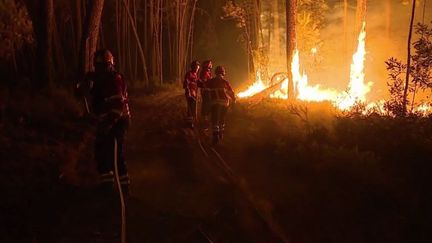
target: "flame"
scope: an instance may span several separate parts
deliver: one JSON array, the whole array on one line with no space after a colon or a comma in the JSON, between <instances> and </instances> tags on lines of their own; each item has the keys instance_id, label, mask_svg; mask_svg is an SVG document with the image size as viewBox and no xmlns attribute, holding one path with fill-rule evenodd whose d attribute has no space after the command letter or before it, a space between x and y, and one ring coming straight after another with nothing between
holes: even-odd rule
<instances>
[{"instance_id":1,"label":"flame","mask_svg":"<svg viewBox=\"0 0 432 243\"><path fill-rule=\"evenodd\" d=\"M432 110L432 105L430 104L424 103L418 106L414 109L414 112L417 113L421 114L422 116L426 116L430 114L431 114Z\"/></svg>"},{"instance_id":2,"label":"flame","mask_svg":"<svg viewBox=\"0 0 432 243\"><path fill-rule=\"evenodd\" d=\"M298 50L295 50L293 60L291 66L291 71L293 75L294 84L298 100L309 101L322 101L329 100L336 96L337 92L329 89L321 90L320 85L310 86L308 83L308 78L306 74L300 74L300 65L299 54Z\"/></svg>"},{"instance_id":3,"label":"flame","mask_svg":"<svg viewBox=\"0 0 432 243\"><path fill-rule=\"evenodd\" d=\"M297 95L297 99L305 101L320 101L331 100L332 98L337 96L337 92L333 90L329 89L322 90L319 85L312 86L308 84L308 78L306 74L300 72L300 64L299 51L295 50L293 58L291 65L291 72L293 77L294 83L293 81L295 91ZM275 98L287 99L289 94L287 93L288 87L288 79L285 79L281 85L281 89L273 93L270 97Z\"/></svg>"},{"instance_id":4,"label":"flame","mask_svg":"<svg viewBox=\"0 0 432 243\"><path fill-rule=\"evenodd\" d=\"M252 85L248 87L248 89L242 92L238 93L238 97L241 98L249 97L254 95L262 91L268 87L269 86L265 85L261 78L261 75L259 71L257 71L256 78L257 81L252 84Z\"/></svg>"},{"instance_id":5,"label":"flame","mask_svg":"<svg viewBox=\"0 0 432 243\"><path fill-rule=\"evenodd\" d=\"M317 54L318 51L316 47L312 47L314 48L311 48L311 52L313 55Z\"/></svg>"},{"instance_id":6,"label":"flame","mask_svg":"<svg viewBox=\"0 0 432 243\"><path fill-rule=\"evenodd\" d=\"M284 80L281 85L281 88L273 93L274 94L270 94L270 98L288 99L288 79L284 79Z\"/></svg>"},{"instance_id":7,"label":"flame","mask_svg":"<svg viewBox=\"0 0 432 243\"><path fill-rule=\"evenodd\" d=\"M366 102L366 94L371 90L372 82L365 84L364 80L366 75L364 74L366 49L365 44L366 34L365 27L366 23L364 21L362 27L360 34L358 38L358 44L356 53L353 56L353 61L351 65L350 78L350 82L348 88L348 92L341 95L336 102L336 104L341 110L346 110L353 106L357 101Z\"/></svg>"},{"instance_id":8,"label":"flame","mask_svg":"<svg viewBox=\"0 0 432 243\"><path fill-rule=\"evenodd\" d=\"M380 100L373 102L367 102L366 96L371 90L372 82L365 83L365 74L366 38L366 23L363 22L360 34L359 32L357 49L352 58L352 63L350 67L350 78L347 90L342 92L331 89L324 89L318 84L313 86L308 83L308 78L305 73L300 71L300 64L299 51L295 49L291 65L291 71L293 79L294 91L298 100L307 101L328 101L332 102L334 106L343 111L351 110L359 102L365 105L364 107L363 114L369 114L373 113L384 114L388 114L385 110L385 100ZM264 90L270 86L261 79L259 70L256 76L256 81L244 91L237 94L241 98L250 97ZM284 79L279 89L272 94L270 94L270 98L288 99L288 79ZM417 113L423 116L427 116L432 113L432 104L427 104L423 103L414 108L413 112ZM316 54L318 50L317 48L312 48L310 53Z\"/></svg>"},{"instance_id":9,"label":"flame","mask_svg":"<svg viewBox=\"0 0 432 243\"><path fill-rule=\"evenodd\" d=\"M296 98L305 101L330 101L337 107L342 110L346 110L353 106L358 101L364 102L366 99L366 94L370 91L372 83L365 84L364 81L365 76L364 72L365 64L364 66L366 52L365 41L366 37L365 22L363 22L362 29L358 39L358 45L356 53L353 56L353 62L351 65L350 80L347 92L339 92L333 89L323 89L319 84L311 86L308 82L308 76L300 71L300 65L299 50L295 50L291 64L291 70ZM257 81L249 87L246 91L239 93L240 98L248 97L258 93L268 87L261 79L259 72L257 72ZM282 83L280 89L269 96L273 98L287 99L289 94L287 93L288 89L288 79L285 79ZM312 47L311 52L316 53L317 49Z\"/></svg>"}]
</instances>

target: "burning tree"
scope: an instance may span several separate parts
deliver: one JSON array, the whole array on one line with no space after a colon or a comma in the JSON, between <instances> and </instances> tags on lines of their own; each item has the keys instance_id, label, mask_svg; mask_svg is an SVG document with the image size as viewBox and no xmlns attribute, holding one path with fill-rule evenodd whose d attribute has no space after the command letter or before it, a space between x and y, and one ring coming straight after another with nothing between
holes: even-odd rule
<instances>
[{"instance_id":1,"label":"burning tree","mask_svg":"<svg viewBox=\"0 0 432 243\"><path fill-rule=\"evenodd\" d=\"M254 74L259 72L259 75L263 80L270 81L273 74L280 72L286 72L289 68L286 60L289 59L291 64L292 57L295 49L298 48L300 53L308 53L304 55L301 55L301 59L307 59L312 49L319 48L322 43L320 36L320 30L325 24L324 17L326 12L329 8L325 0L319 0L315 1L307 0L295 0L284 1L280 0L264 1L258 1L245 0L241 1L227 1L223 8L223 14L222 19L235 21L236 26L242 30L239 40L242 42L247 50L249 61L249 72ZM286 48L288 43L289 52L291 57L287 57ZM314 53L314 61L316 61L315 51Z\"/></svg>"},{"instance_id":2,"label":"burning tree","mask_svg":"<svg viewBox=\"0 0 432 243\"><path fill-rule=\"evenodd\" d=\"M286 50L287 64L292 63L293 58L296 47L296 28L297 6L297 0L287 0L286 3ZM288 98L292 99L295 97L294 90L294 83L293 76L292 72L287 71L288 75L287 74L288 82L288 94L289 94Z\"/></svg>"}]
</instances>

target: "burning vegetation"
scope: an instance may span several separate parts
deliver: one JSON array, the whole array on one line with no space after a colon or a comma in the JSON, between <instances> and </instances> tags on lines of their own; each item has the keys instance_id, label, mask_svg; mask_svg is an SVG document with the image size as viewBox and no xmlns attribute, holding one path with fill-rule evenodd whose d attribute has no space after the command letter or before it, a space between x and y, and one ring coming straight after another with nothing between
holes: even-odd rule
<instances>
[{"instance_id":1,"label":"burning vegetation","mask_svg":"<svg viewBox=\"0 0 432 243\"><path fill-rule=\"evenodd\" d=\"M365 83L364 67L366 51L365 45L366 33L365 27L366 23L364 21L362 27L358 40L358 45L356 53L353 55L352 60L349 83L346 91L337 91L333 89L324 89L318 84L313 86L308 83L308 78L305 72L301 73L299 56L299 52L296 48L291 65L291 71L293 79L294 91L293 95L296 99L304 101L330 101L337 107L342 110L348 110L354 106L358 102L365 102L367 93L371 90L372 82ZM258 94L269 87L268 85L264 84L259 75L257 75L258 79L254 84L245 91L239 93L239 97L243 98L252 96ZM284 77L283 81L279 81L280 88L270 95L271 98L288 99L289 96L288 91L288 79Z\"/></svg>"},{"instance_id":2,"label":"burning vegetation","mask_svg":"<svg viewBox=\"0 0 432 243\"><path fill-rule=\"evenodd\" d=\"M429 115L430 101L427 94L430 90L431 76L430 52L431 48L430 31L427 25L420 23L415 27L417 40L413 44L409 43L409 47L415 49L415 54L408 59L411 61L409 74L406 78L401 77L407 73L407 65L403 62L391 57L386 61L388 73L388 87L391 98L379 97L370 95L377 87L373 85L383 80L366 81L367 55L372 55L367 50L367 42L366 1L357 1L356 16L356 23L360 23L356 41L356 45L350 66L349 77L341 80L347 80L345 89L340 90L330 87L325 80L314 80L315 85L310 83L307 75L308 69L314 72L317 67L311 66L305 69L302 65L301 57L311 58L307 55L317 57L319 51L325 44L325 40L316 41L319 37L320 27L325 18L317 18L308 25L309 17L318 12L328 10L328 5L324 2L320 2L315 9L311 9L307 1L299 1L300 16L297 16L297 27L300 32L294 32L295 36L286 36L296 42L296 48L292 50L286 49L285 53L279 52L282 46L278 36L279 26L273 23L271 32L266 40L271 43L263 43L263 46L267 46L267 52L263 55L268 55L275 60L283 60L283 55L288 52L292 52L292 55L287 55L290 62L288 66L289 73L280 74L287 71L280 63L276 64L268 60L266 65L257 67L255 81L250 86L238 93L239 97L244 99L252 97L265 97L281 99L295 99L300 101L315 102L328 101L341 111L349 111L363 106L364 114L374 112L384 115L398 116L406 112L404 107L410 106L409 112L424 115ZM343 9L344 13L345 43L347 32L347 12L348 1L344 1ZM416 93L424 93L420 102L415 101ZM305 48L304 42L310 44L314 42L315 46ZM309 54L301 55L298 46ZM409 85L408 92L403 90L407 83ZM424 2L422 12L426 11L426 2ZM339 53L346 51L346 50L333 50ZM269 21L262 17L261 22ZM304 32L312 32L317 34L308 34ZM426 19L423 12L423 23ZM277 14L272 17L278 19Z\"/></svg>"}]
</instances>

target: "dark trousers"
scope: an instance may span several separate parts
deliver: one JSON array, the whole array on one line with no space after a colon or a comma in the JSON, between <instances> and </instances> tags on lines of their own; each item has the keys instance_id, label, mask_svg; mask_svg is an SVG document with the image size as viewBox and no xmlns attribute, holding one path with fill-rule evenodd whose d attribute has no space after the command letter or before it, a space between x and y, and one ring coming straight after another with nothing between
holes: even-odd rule
<instances>
[{"instance_id":1,"label":"dark trousers","mask_svg":"<svg viewBox=\"0 0 432 243\"><path fill-rule=\"evenodd\" d=\"M216 142L222 139L225 127L225 119L228 108L226 105L220 104L213 104L211 107L211 118L213 133L213 141Z\"/></svg>"},{"instance_id":2,"label":"dark trousers","mask_svg":"<svg viewBox=\"0 0 432 243\"><path fill-rule=\"evenodd\" d=\"M196 99L186 96L187 106L187 121L192 124L196 119L196 112L197 106Z\"/></svg>"},{"instance_id":3,"label":"dark trousers","mask_svg":"<svg viewBox=\"0 0 432 243\"><path fill-rule=\"evenodd\" d=\"M206 90L201 90L202 101L201 108L201 116L204 120L211 112L211 108L209 92Z\"/></svg>"},{"instance_id":4,"label":"dark trousers","mask_svg":"<svg viewBox=\"0 0 432 243\"><path fill-rule=\"evenodd\" d=\"M96 135L95 148L95 157L97 164L97 168L100 175L105 175L114 171L114 140L117 139L117 163L119 172L119 176L127 176L127 168L124 156L124 139L126 131L129 125L129 118L120 118L113 126L108 132L103 132L104 128L99 127Z\"/></svg>"}]
</instances>

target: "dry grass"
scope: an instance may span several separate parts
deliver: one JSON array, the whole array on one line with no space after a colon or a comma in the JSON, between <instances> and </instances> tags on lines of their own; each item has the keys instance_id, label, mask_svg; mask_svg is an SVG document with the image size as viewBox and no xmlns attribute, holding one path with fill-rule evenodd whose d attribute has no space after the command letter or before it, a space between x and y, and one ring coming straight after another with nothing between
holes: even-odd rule
<instances>
[{"instance_id":1,"label":"dry grass","mask_svg":"<svg viewBox=\"0 0 432 243\"><path fill-rule=\"evenodd\" d=\"M430 180L428 173L432 168L430 153L432 146L432 124L430 118L416 118L396 119L376 116L362 117L343 117L324 104L290 104L284 101L268 100L252 107L242 104L233 110L228 125L228 132L225 146L231 149L233 165L247 180L261 197L273 204L273 212L283 225L294 242L427 242L431 239L426 230L432 218L426 212L430 211L430 198L428 191Z\"/></svg>"},{"instance_id":2,"label":"dry grass","mask_svg":"<svg viewBox=\"0 0 432 243\"><path fill-rule=\"evenodd\" d=\"M0 152L0 186L2 194L1 206L3 222L9 227L2 227L7 233L1 237L7 237L16 234L24 238L31 234L32 229L44 216L40 214L55 204L58 190L60 183L59 177L62 173L69 184L88 184L92 177L91 173L87 172L89 167L93 166L91 162L91 153L85 149L91 137L91 127L81 119L81 106L71 94L64 90L49 93L37 94L23 91L19 92L2 91L2 116L0 128L0 139L1 143ZM83 159L90 159L85 165Z\"/></svg>"}]
</instances>

